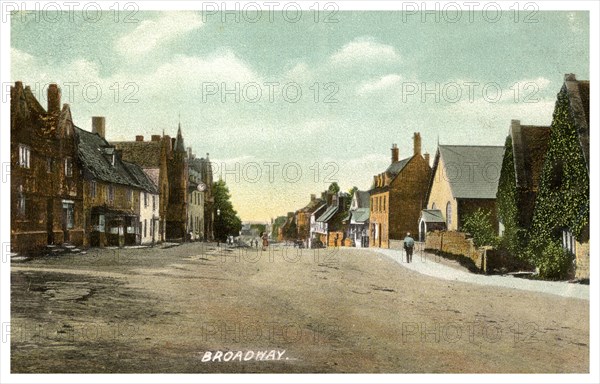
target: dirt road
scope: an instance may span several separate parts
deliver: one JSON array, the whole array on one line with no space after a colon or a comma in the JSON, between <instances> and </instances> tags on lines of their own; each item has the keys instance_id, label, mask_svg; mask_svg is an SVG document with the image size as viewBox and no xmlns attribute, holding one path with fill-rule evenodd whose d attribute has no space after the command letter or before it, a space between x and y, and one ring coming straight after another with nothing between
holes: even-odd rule
<instances>
[{"instance_id":1,"label":"dirt road","mask_svg":"<svg viewBox=\"0 0 600 384\"><path fill-rule=\"evenodd\" d=\"M154 372L177 373L214 372L364 372L407 373L479 372L500 373L527 372L589 372L589 301L533 292L443 280L414 272L380 254L366 250L349 249L317 251L273 248L268 252L235 249L224 250L198 243L168 248L91 251L87 254L35 260L12 265L11 372Z\"/></svg>"}]
</instances>

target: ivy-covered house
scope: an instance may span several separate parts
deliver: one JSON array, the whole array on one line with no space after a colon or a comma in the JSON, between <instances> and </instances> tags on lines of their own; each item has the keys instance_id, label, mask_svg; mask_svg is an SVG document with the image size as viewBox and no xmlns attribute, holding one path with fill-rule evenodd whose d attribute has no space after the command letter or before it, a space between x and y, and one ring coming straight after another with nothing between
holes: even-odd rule
<instances>
[{"instance_id":1,"label":"ivy-covered house","mask_svg":"<svg viewBox=\"0 0 600 384\"><path fill-rule=\"evenodd\" d=\"M578 81L574 74L567 74L563 85L557 96L550 132L548 147L543 166L534 208L528 252L531 259L539 269L541 275L554 278L563 278L573 276L580 279L589 278L589 81Z\"/></svg>"},{"instance_id":2,"label":"ivy-covered house","mask_svg":"<svg viewBox=\"0 0 600 384\"><path fill-rule=\"evenodd\" d=\"M539 190L542 170L548 147L550 136L550 127L542 126L522 125L519 120L512 120L509 134L506 139L504 155L497 193L497 200L498 216L500 224L500 233L503 239L503 246L514 256L523 256L528 242L528 236L532 221L535 201Z\"/></svg>"}]
</instances>

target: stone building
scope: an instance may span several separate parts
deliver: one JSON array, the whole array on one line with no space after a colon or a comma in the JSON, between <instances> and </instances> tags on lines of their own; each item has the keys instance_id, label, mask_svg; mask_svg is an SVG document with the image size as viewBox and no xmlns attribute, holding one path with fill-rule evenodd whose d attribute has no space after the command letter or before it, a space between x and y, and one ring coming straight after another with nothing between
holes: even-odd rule
<instances>
[{"instance_id":1,"label":"stone building","mask_svg":"<svg viewBox=\"0 0 600 384\"><path fill-rule=\"evenodd\" d=\"M385 171L374 176L373 186L370 191L370 228L369 235L371 247L394 248L401 247L402 240L408 231L414 234L418 232L418 221L420 212L425 206L427 190L431 172L429 164L429 154L422 155L421 148L421 137L419 133L414 133L413 140L413 154L409 157L399 160L399 148L394 143L391 150L391 163Z\"/></svg>"},{"instance_id":2,"label":"stone building","mask_svg":"<svg viewBox=\"0 0 600 384\"><path fill-rule=\"evenodd\" d=\"M195 158L191 148L188 148L188 159L189 175L188 186L188 227L189 239L193 241L204 240L205 236L205 222L204 218L205 210L205 194L207 190L207 187L202 180L203 164Z\"/></svg>"},{"instance_id":3,"label":"stone building","mask_svg":"<svg viewBox=\"0 0 600 384\"><path fill-rule=\"evenodd\" d=\"M160 196L158 192L158 188L146 173L136 164L124 161L124 164L129 172L142 188L139 192L139 207L137 211L139 214L139 243L144 245L149 244L153 245L160 241L165 235L161 231L160 220L159 210L160 204Z\"/></svg>"},{"instance_id":4,"label":"stone building","mask_svg":"<svg viewBox=\"0 0 600 384\"><path fill-rule=\"evenodd\" d=\"M295 213L296 217L297 233L297 238L301 240L307 240L310 235L310 219L313 212L322 205L324 204L324 200L316 197L316 194L311 194L311 198L309 203L304 207L299 210Z\"/></svg>"},{"instance_id":5,"label":"stone building","mask_svg":"<svg viewBox=\"0 0 600 384\"><path fill-rule=\"evenodd\" d=\"M490 212L490 219L494 230L498 232L499 225L497 217L496 196L504 151L504 146L476 146L454 145L439 145L434 161L431 179L426 199L428 209L436 216L442 216L445 221L447 230L456 231L461 229L466 217L480 208L485 211Z\"/></svg>"},{"instance_id":6,"label":"stone building","mask_svg":"<svg viewBox=\"0 0 600 384\"><path fill-rule=\"evenodd\" d=\"M323 198L326 202L325 208L319 207L314 212L321 212L311 224L311 243L319 243L328 247L335 247L344 245L346 230L346 226L343 221L348 215L348 210L350 203L350 195L343 192L336 193L329 191L323 193Z\"/></svg>"},{"instance_id":7,"label":"stone building","mask_svg":"<svg viewBox=\"0 0 600 384\"><path fill-rule=\"evenodd\" d=\"M369 228L370 206L370 195L368 191L362 191L358 190L354 192L351 200L349 214L346 219L347 225L347 233L346 237L350 239L353 245L360 248L369 246Z\"/></svg>"},{"instance_id":8,"label":"stone building","mask_svg":"<svg viewBox=\"0 0 600 384\"><path fill-rule=\"evenodd\" d=\"M78 157L82 165L83 175L83 193L84 225L86 235L85 244L92 246L121 246L138 244L140 240L140 196L146 189L129 170L134 165L128 165L122 160L120 151L106 141L105 136L106 129L104 117L92 117L92 133L76 127L75 131L78 143Z\"/></svg>"},{"instance_id":9,"label":"stone building","mask_svg":"<svg viewBox=\"0 0 600 384\"><path fill-rule=\"evenodd\" d=\"M23 87L22 82L17 82L11 88L11 241L11 249L16 252L29 252L43 248L47 245L69 243L80 245L84 242L83 217L83 197L81 167L77 157L77 142L69 104L61 105L61 91L55 83L48 86L47 93L47 110L43 108L33 94L29 86Z\"/></svg>"},{"instance_id":10,"label":"stone building","mask_svg":"<svg viewBox=\"0 0 600 384\"><path fill-rule=\"evenodd\" d=\"M158 189L158 200L157 204L158 216L157 230L158 234L157 242L161 242L166 240L166 221L169 196L168 161L170 154L171 140L169 136L162 135L152 135L150 140L145 141L143 135L136 135L134 141L111 142L117 150L121 152L123 160L136 164L141 167L144 172Z\"/></svg>"}]
</instances>

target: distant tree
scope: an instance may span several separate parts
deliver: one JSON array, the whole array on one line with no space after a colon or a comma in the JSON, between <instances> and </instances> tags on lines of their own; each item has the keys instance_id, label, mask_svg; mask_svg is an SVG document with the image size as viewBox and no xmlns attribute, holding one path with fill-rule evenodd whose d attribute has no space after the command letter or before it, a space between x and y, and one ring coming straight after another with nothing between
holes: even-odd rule
<instances>
[{"instance_id":1,"label":"distant tree","mask_svg":"<svg viewBox=\"0 0 600 384\"><path fill-rule=\"evenodd\" d=\"M352 198L356 191L358 191L358 187L354 186L347 192L350 194L350 198Z\"/></svg>"},{"instance_id":2,"label":"distant tree","mask_svg":"<svg viewBox=\"0 0 600 384\"><path fill-rule=\"evenodd\" d=\"M215 222L214 227L215 233L215 237L221 241L225 241L228 235L232 235L237 236L242 228L242 224L241 219L237 216L237 212L234 208L230 200L231 196L228 188L225 182L220 180L213 184Z\"/></svg>"},{"instance_id":3,"label":"distant tree","mask_svg":"<svg viewBox=\"0 0 600 384\"><path fill-rule=\"evenodd\" d=\"M329 186L328 191L334 193L338 193L340 190L340 188L337 182L334 182Z\"/></svg>"}]
</instances>

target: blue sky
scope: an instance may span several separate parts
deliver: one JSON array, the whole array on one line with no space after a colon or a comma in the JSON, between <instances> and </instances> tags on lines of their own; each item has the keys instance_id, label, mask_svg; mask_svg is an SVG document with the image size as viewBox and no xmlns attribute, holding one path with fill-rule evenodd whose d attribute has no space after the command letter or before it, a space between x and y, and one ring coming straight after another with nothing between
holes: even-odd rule
<instances>
[{"instance_id":1,"label":"blue sky","mask_svg":"<svg viewBox=\"0 0 600 384\"><path fill-rule=\"evenodd\" d=\"M550 124L555 99L565 73L574 73L581 79L589 79L589 21L587 12L537 12L534 23L516 22L507 11L498 22L490 23L477 15L471 23L465 15L457 24L431 18L423 22L418 15L405 18L398 12L338 12L335 23L315 22L312 14L306 12L298 23L288 22L277 13L271 22L265 13L256 24L242 17L240 21L194 12L138 12L133 23L115 22L113 13L104 13L98 22L63 17L57 23L13 15L11 31L11 78L31 85L45 104L42 85L55 81L63 88L63 102L70 103L76 125L90 130L91 116L105 115L108 140L132 140L135 135L175 134L180 113L185 142L201 157L209 151L218 171L225 167L230 171L223 175L233 193L233 202L244 220L266 219L300 208L308 202L309 194L323 191L331 180L337 180L343 190L355 185L362 189L369 188L373 174L383 171L389 162L391 143L398 143L401 158L412 154L412 132L420 131L425 152L435 153L437 141L443 144L503 145L511 119L520 119L523 124Z\"/></svg>"}]
</instances>

